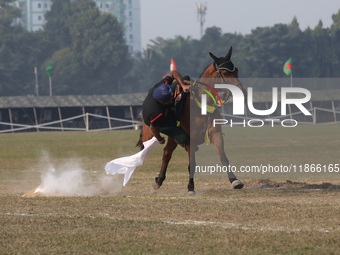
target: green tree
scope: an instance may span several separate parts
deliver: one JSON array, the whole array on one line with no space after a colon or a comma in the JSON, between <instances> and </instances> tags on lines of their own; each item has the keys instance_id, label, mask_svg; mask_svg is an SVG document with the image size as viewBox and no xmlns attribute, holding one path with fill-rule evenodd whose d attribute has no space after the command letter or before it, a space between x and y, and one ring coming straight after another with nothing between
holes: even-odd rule
<instances>
[{"instance_id":1,"label":"green tree","mask_svg":"<svg viewBox=\"0 0 340 255\"><path fill-rule=\"evenodd\" d=\"M20 10L12 5L13 0L0 0L0 96L34 94L34 67L36 63L36 56L39 52L37 39L34 34L31 34L26 31L20 26L12 25L14 19L19 18L21 14Z\"/></svg>"},{"instance_id":2,"label":"green tree","mask_svg":"<svg viewBox=\"0 0 340 255\"><path fill-rule=\"evenodd\" d=\"M71 4L70 0L52 0L51 10L46 13L45 16L46 22L44 26L43 40L48 44L46 50L48 50L51 56L54 51L69 47L70 47L71 43L71 38L69 24L72 14Z\"/></svg>"},{"instance_id":3,"label":"green tree","mask_svg":"<svg viewBox=\"0 0 340 255\"><path fill-rule=\"evenodd\" d=\"M332 51L332 53L331 51L332 57L330 58L331 68L331 72L333 77L340 77L340 71L339 73L340 67L340 47L339 49L340 41L340 8L337 13L333 15L332 16L333 23L330 28L331 41L332 47L331 46Z\"/></svg>"},{"instance_id":4,"label":"green tree","mask_svg":"<svg viewBox=\"0 0 340 255\"><path fill-rule=\"evenodd\" d=\"M48 62L52 62L54 69L53 86L57 94L102 94L119 93L119 85L127 72L130 63L128 49L123 38L123 33L122 26L112 14L101 14L93 1L89 0L79 0L70 2L69 10L59 3L59 7L51 10L47 17L55 17L55 21L57 15L64 17L63 13L51 13L66 10L65 17L68 21L64 23L63 33L55 34L55 41L62 41L62 38L70 36L70 44L56 44L59 48L45 64L46 67ZM53 40L52 26L47 18L47 25L50 40Z\"/></svg>"}]
</instances>

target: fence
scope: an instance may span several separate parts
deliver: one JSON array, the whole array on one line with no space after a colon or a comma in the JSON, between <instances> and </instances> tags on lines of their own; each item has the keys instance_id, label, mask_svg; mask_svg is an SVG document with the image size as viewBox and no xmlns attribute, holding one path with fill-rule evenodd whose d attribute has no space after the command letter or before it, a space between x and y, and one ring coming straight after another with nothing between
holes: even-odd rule
<instances>
[{"instance_id":1,"label":"fence","mask_svg":"<svg viewBox=\"0 0 340 255\"><path fill-rule=\"evenodd\" d=\"M33 125L14 123L0 122L0 133L32 131L37 131L37 132L46 130L53 131L101 131L108 130L131 129L137 129L142 124L141 121L122 119L89 113L78 115L73 117L67 118L61 120L38 124Z\"/></svg>"},{"instance_id":2,"label":"fence","mask_svg":"<svg viewBox=\"0 0 340 255\"><path fill-rule=\"evenodd\" d=\"M0 122L0 133L36 131L36 132L49 130L50 131L102 131L109 130L132 129L137 129L142 125L141 121L123 119L88 113L87 113L56 121L32 125L15 123ZM222 117L239 118L237 119L248 120L252 119L261 120L268 125L267 119L273 119L282 120L287 118L296 120L300 124L340 123L340 111L338 111L333 107L329 109L318 107L314 107L309 109L311 116L305 116L301 111L292 112L283 116L269 116L262 118L249 116L240 116L222 113Z\"/></svg>"}]
</instances>

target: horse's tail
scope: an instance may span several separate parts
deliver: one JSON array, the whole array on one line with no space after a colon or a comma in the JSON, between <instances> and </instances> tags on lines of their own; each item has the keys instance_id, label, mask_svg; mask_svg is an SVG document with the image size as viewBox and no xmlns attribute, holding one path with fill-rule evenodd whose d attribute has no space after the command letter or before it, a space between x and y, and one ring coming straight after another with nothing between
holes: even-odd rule
<instances>
[{"instance_id":1,"label":"horse's tail","mask_svg":"<svg viewBox=\"0 0 340 255\"><path fill-rule=\"evenodd\" d=\"M143 124L140 130L140 136L138 142L136 143L136 147L140 147L140 150L143 150L144 149L143 140Z\"/></svg>"}]
</instances>

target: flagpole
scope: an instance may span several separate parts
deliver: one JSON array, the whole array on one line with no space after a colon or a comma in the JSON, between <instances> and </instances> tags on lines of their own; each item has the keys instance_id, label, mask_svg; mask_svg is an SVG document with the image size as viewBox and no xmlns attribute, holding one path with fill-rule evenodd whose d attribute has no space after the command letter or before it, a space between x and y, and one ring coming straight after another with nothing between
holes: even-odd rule
<instances>
[{"instance_id":1,"label":"flagpole","mask_svg":"<svg viewBox=\"0 0 340 255\"><path fill-rule=\"evenodd\" d=\"M290 86L292 89L293 85L292 70L291 71L290 78ZM289 110L290 119L292 119L292 115L291 106L292 105L288 104Z\"/></svg>"},{"instance_id":2,"label":"flagpole","mask_svg":"<svg viewBox=\"0 0 340 255\"><path fill-rule=\"evenodd\" d=\"M50 75L49 78L49 84L50 94L50 98L52 95L52 79Z\"/></svg>"},{"instance_id":3,"label":"flagpole","mask_svg":"<svg viewBox=\"0 0 340 255\"><path fill-rule=\"evenodd\" d=\"M35 86L36 90L36 96L39 96L39 91L38 78L37 67L35 67L34 70L35 75L35 79L36 85L35 83L36 88Z\"/></svg>"},{"instance_id":4,"label":"flagpole","mask_svg":"<svg viewBox=\"0 0 340 255\"><path fill-rule=\"evenodd\" d=\"M49 83L50 97L52 97L52 77L53 73L52 70L53 70L50 62L48 66L46 69L47 74L49 78Z\"/></svg>"}]
</instances>

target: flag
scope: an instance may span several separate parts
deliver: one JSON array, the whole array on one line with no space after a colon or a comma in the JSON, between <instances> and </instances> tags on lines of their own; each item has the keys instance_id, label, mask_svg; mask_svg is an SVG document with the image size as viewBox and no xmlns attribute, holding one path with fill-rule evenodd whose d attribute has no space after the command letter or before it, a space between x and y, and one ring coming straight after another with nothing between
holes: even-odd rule
<instances>
[{"instance_id":1,"label":"flag","mask_svg":"<svg viewBox=\"0 0 340 255\"><path fill-rule=\"evenodd\" d=\"M52 67L50 63L49 63L48 67L46 69L47 75L50 77L52 77L53 73L52 72Z\"/></svg>"},{"instance_id":2,"label":"flag","mask_svg":"<svg viewBox=\"0 0 340 255\"><path fill-rule=\"evenodd\" d=\"M289 58L285 63L283 69L283 70L286 75L290 75L292 72L292 58Z\"/></svg>"},{"instance_id":3,"label":"flag","mask_svg":"<svg viewBox=\"0 0 340 255\"><path fill-rule=\"evenodd\" d=\"M129 180L136 167L143 165L144 161L147 156L151 151L154 148L159 144L158 140L154 137L149 140L144 142L143 141L144 148L143 150L133 155L115 159L111 161L106 164L105 169L106 173L111 175L120 174L124 174L124 179L123 186L125 186Z\"/></svg>"},{"instance_id":4,"label":"flag","mask_svg":"<svg viewBox=\"0 0 340 255\"><path fill-rule=\"evenodd\" d=\"M171 58L170 71L177 70L176 67L174 60Z\"/></svg>"}]
</instances>

